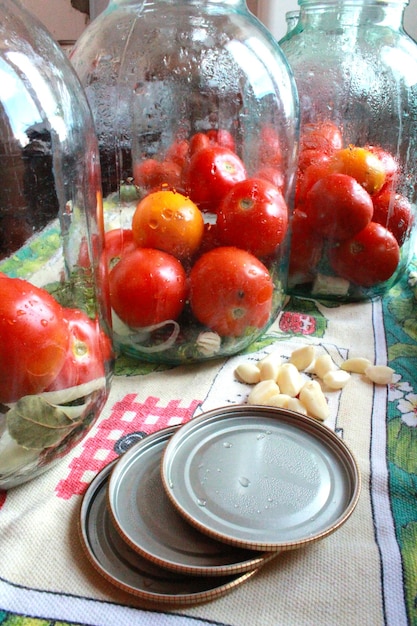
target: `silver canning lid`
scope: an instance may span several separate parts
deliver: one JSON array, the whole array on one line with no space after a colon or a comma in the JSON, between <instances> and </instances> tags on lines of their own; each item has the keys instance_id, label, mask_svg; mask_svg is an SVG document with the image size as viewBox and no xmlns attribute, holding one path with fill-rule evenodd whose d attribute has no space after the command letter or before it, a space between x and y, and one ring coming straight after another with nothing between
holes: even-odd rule
<instances>
[{"instance_id":1,"label":"silver canning lid","mask_svg":"<svg viewBox=\"0 0 417 626\"><path fill-rule=\"evenodd\" d=\"M115 461L103 469L91 483L84 496L81 507L79 528L81 541L86 554L93 567L109 582L140 599L145 606L164 606L171 605L176 607L198 604L224 595L257 573L256 569L238 576L234 575L217 577L183 576L158 567L129 548L113 525L107 506L107 484L110 473L117 461Z\"/></svg>"},{"instance_id":2,"label":"silver canning lid","mask_svg":"<svg viewBox=\"0 0 417 626\"><path fill-rule=\"evenodd\" d=\"M348 518L356 506L360 490L360 474L355 460L345 443L327 427L318 421L288 410L257 406L235 405L214 410L193 419L184 425L172 436L165 449L161 469L164 487L173 504L189 523L210 536L233 545L258 550L286 550L300 547L323 538L338 529Z\"/></svg>"},{"instance_id":3,"label":"silver canning lid","mask_svg":"<svg viewBox=\"0 0 417 626\"><path fill-rule=\"evenodd\" d=\"M115 526L122 538L132 549L161 567L191 575L220 576L245 572L260 566L271 558L271 553L262 553L235 547L219 542L200 532L180 515L166 494L162 484L160 468L162 455L167 443L179 427L174 427L162 430L148 436L130 448L120 459L113 469L108 482L108 506Z\"/></svg>"}]
</instances>

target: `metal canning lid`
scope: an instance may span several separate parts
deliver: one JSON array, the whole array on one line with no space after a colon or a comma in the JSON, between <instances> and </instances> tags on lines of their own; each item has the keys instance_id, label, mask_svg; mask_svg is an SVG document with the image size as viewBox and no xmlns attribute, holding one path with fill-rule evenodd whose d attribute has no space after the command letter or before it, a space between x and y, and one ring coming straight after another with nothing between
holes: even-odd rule
<instances>
[{"instance_id":1,"label":"metal canning lid","mask_svg":"<svg viewBox=\"0 0 417 626\"><path fill-rule=\"evenodd\" d=\"M225 594L257 573L256 569L243 574L217 577L201 577L180 575L161 568L139 555L128 546L114 527L107 506L107 486L109 474L117 461L114 461L100 472L89 486L83 498L80 514L79 526L81 542L88 558L95 569L109 582L140 599L145 606L186 606L193 605L217 598Z\"/></svg>"},{"instance_id":2,"label":"metal canning lid","mask_svg":"<svg viewBox=\"0 0 417 626\"><path fill-rule=\"evenodd\" d=\"M172 436L165 449L161 466L162 481L169 498L188 522L210 536L237 546L260 550L286 550L300 547L323 538L338 529L348 518L356 506L360 490L360 475L356 461L345 443L330 429L316 420L288 410L259 406L236 405L217 409L198 416L184 425Z\"/></svg>"},{"instance_id":3,"label":"metal canning lid","mask_svg":"<svg viewBox=\"0 0 417 626\"><path fill-rule=\"evenodd\" d=\"M109 479L107 493L109 510L114 524L123 539L132 549L161 567L191 575L220 576L249 571L263 564L272 557L270 552L260 552L234 547L218 541L200 532L180 515L166 494L162 484L160 468L162 455L167 443L179 427L173 427L162 430L148 436L130 448L120 459L113 469Z\"/></svg>"}]
</instances>

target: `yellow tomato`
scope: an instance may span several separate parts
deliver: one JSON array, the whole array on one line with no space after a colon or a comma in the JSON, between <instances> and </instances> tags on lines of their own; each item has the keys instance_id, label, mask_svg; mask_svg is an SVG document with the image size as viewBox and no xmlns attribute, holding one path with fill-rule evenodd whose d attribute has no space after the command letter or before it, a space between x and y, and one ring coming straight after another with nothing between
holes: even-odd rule
<instances>
[{"instance_id":1,"label":"yellow tomato","mask_svg":"<svg viewBox=\"0 0 417 626\"><path fill-rule=\"evenodd\" d=\"M137 205L132 222L133 237L136 244L141 247L156 248L167 252L180 259L190 258L200 246L203 237L204 223L203 216L197 205L187 197L175 191L167 190L152 192L144 197Z\"/></svg>"},{"instance_id":2,"label":"yellow tomato","mask_svg":"<svg viewBox=\"0 0 417 626\"><path fill-rule=\"evenodd\" d=\"M331 157L330 166L331 171L348 175L356 179L359 184L370 194L372 195L378 192L384 184L386 176L385 168L381 160L368 149L351 145L349 147L339 150Z\"/></svg>"}]
</instances>

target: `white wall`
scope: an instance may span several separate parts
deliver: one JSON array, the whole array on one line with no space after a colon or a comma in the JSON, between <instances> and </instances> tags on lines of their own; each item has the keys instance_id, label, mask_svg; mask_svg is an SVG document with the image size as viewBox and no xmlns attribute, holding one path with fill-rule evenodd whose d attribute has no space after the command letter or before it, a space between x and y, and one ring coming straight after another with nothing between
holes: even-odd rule
<instances>
[{"instance_id":1,"label":"white wall","mask_svg":"<svg viewBox=\"0 0 417 626\"><path fill-rule=\"evenodd\" d=\"M278 40L285 34L286 30L285 13L289 11L298 10L298 0L258 0L257 14L259 18L269 29ZM409 4L405 10L404 17L404 27L408 34L417 41L417 0L410 0Z\"/></svg>"}]
</instances>

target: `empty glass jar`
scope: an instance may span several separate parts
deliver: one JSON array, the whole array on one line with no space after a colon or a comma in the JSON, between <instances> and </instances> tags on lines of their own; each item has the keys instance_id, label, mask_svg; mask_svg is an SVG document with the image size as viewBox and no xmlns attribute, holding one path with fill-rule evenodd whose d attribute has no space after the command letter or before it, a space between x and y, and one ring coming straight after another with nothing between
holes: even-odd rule
<instances>
[{"instance_id":1,"label":"empty glass jar","mask_svg":"<svg viewBox=\"0 0 417 626\"><path fill-rule=\"evenodd\" d=\"M247 9L245 0L161 0L140 2L112 0L107 9L86 29L74 48L71 59L84 86L94 116L99 143L103 180L106 236L111 252L110 289L115 343L120 350L135 357L170 363L196 361L237 353L256 339L273 321L282 307L286 279L287 235L292 206L293 186L298 143L298 105L293 79L287 63L273 37Z\"/></svg>"},{"instance_id":2,"label":"empty glass jar","mask_svg":"<svg viewBox=\"0 0 417 626\"><path fill-rule=\"evenodd\" d=\"M108 396L113 360L106 274L106 264L103 259L103 219L98 148L92 119L82 87L68 60L43 27L12 0L0 0L0 167L2 174L0 193L0 489L6 489L35 477L71 450L95 422Z\"/></svg>"},{"instance_id":3,"label":"empty glass jar","mask_svg":"<svg viewBox=\"0 0 417 626\"><path fill-rule=\"evenodd\" d=\"M299 0L300 14L298 25L280 43L293 71L299 93L301 124L300 149L289 273L290 292L302 295L346 301L352 301L381 296L404 274L414 250L417 165L417 45L402 29L403 13L406 3L402 0Z\"/></svg>"}]
</instances>

